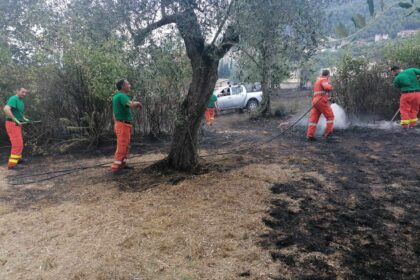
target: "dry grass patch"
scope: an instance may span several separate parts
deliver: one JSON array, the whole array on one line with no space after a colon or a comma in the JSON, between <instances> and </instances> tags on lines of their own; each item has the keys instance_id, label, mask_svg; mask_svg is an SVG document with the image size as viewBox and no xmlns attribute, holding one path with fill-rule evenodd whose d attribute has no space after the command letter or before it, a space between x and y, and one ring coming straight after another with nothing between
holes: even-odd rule
<instances>
[{"instance_id":1,"label":"dry grass patch","mask_svg":"<svg viewBox=\"0 0 420 280\"><path fill-rule=\"evenodd\" d=\"M0 279L172 279L239 279L239 274L250 275L249 279L267 279L269 275L275 275L277 270L268 253L259 247L260 234L267 230L261 219L267 214L270 197L270 187L273 182L286 181L293 177L293 170L284 170L278 165L253 165L223 173L213 172L185 179L176 185L160 182L157 186L138 192L123 192L116 186L122 182L105 181L107 171L97 170L88 174L82 173L53 186L49 185L31 186L37 188L50 188L58 191L51 192L48 197L54 202L49 204L48 199L36 201L26 208L16 209L13 203L0 203L0 220ZM3 186L0 192L7 191L10 199L10 188Z\"/></svg>"}]
</instances>

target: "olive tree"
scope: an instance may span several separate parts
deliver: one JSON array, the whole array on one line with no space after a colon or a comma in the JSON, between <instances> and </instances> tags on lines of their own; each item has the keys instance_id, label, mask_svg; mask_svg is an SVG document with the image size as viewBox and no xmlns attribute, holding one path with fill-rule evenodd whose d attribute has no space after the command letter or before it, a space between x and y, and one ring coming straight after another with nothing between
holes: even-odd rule
<instances>
[{"instance_id":1,"label":"olive tree","mask_svg":"<svg viewBox=\"0 0 420 280\"><path fill-rule=\"evenodd\" d=\"M320 36L320 23L321 15L317 12L316 5L316 1L296 0L297 1L277 0L245 0L241 2L240 9L244 12L238 19L238 28L241 40L239 45L241 54L240 65L240 78L247 80L257 80L261 81L263 94L263 99L260 108L260 114L266 118L271 115L271 107L270 96L274 88L274 84L278 84L287 77L292 69L297 67L300 62L314 53L316 47Z\"/></svg>"}]
</instances>

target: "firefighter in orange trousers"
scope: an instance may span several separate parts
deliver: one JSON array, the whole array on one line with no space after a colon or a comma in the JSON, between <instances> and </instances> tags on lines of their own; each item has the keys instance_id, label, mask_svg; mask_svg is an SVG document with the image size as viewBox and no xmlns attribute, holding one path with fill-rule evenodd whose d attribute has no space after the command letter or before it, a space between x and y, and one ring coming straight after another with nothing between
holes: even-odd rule
<instances>
[{"instance_id":1,"label":"firefighter in orange trousers","mask_svg":"<svg viewBox=\"0 0 420 280\"><path fill-rule=\"evenodd\" d=\"M131 90L131 84L126 80L119 80L116 85L118 91L115 94L112 99L113 109L114 128L117 138L117 147L115 155L115 160L112 166L112 170L115 174L124 169L127 170L131 170L134 169L126 164L128 155L131 138L132 124L133 119L131 109L136 108L142 109L142 104L136 101L132 101L128 94Z\"/></svg>"},{"instance_id":2,"label":"firefighter in orange trousers","mask_svg":"<svg viewBox=\"0 0 420 280\"><path fill-rule=\"evenodd\" d=\"M8 162L8 170L20 169L21 167L17 165L23 163L22 154L24 146L23 138L22 133L22 123L30 121L24 115L25 105L23 100L27 93L27 89L21 87L16 90L16 94L9 98L4 108L4 111L6 115L6 130L11 143L11 151L10 156Z\"/></svg>"},{"instance_id":3,"label":"firefighter in orange trousers","mask_svg":"<svg viewBox=\"0 0 420 280\"><path fill-rule=\"evenodd\" d=\"M390 69L392 73L395 77L394 82L394 86L398 88L401 92L400 101L400 106L401 124L404 129L410 128L414 128L417 124L418 120L418 116L420 105L420 83L416 76L420 76L420 69L415 68L411 68L404 70L399 66L395 66Z\"/></svg>"},{"instance_id":4,"label":"firefighter in orange trousers","mask_svg":"<svg viewBox=\"0 0 420 280\"><path fill-rule=\"evenodd\" d=\"M215 111L218 110L218 104L217 100L218 100L217 96L214 91L213 93L209 100L207 105L207 109L205 113L206 124L209 126L213 125L213 123L215 119Z\"/></svg>"},{"instance_id":5,"label":"firefighter in orange trousers","mask_svg":"<svg viewBox=\"0 0 420 280\"><path fill-rule=\"evenodd\" d=\"M316 128L321 114L325 115L326 121L326 128L324 136L328 141L334 140L332 136L333 129L334 123L334 114L331 107L330 100L329 92L332 92L333 88L329 81L330 75L329 70L323 70L321 75L315 83L313 88L314 92L312 103L313 107L310 113L309 123L307 133L307 141L314 141L317 139L315 138Z\"/></svg>"}]
</instances>

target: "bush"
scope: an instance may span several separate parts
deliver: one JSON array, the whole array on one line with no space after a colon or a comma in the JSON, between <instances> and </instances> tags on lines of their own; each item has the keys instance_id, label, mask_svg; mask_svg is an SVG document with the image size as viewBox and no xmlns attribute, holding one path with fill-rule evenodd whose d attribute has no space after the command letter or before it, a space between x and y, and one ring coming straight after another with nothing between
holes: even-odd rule
<instances>
[{"instance_id":1,"label":"bush","mask_svg":"<svg viewBox=\"0 0 420 280\"><path fill-rule=\"evenodd\" d=\"M287 109L284 105L281 104L279 105L275 108L274 109L274 113L273 115L278 118L282 118L287 116L289 113Z\"/></svg>"},{"instance_id":2,"label":"bush","mask_svg":"<svg viewBox=\"0 0 420 280\"><path fill-rule=\"evenodd\" d=\"M85 148L99 146L106 140L114 137L113 129L111 99L115 91L115 81L125 77L133 84L133 97L143 103L143 110L134 114L135 120L134 135L149 135L170 134L173 130L176 110L189 85L189 64L181 45L173 41L159 47L151 45L143 57L138 56L134 62L129 60L135 53L124 53L116 41L109 41L92 45L77 42L67 46L62 56L58 59L47 60L41 55L42 63L36 63L21 65L11 59L7 59L7 52L3 52L0 44L0 61L8 62L0 65L0 106L3 107L8 97L13 96L16 86L23 86L29 89L26 101L26 114L33 119L42 120L42 124L24 127L26 146L31 146L33 151L40 153L51 152L64 152L70 148L79 147ZM0 142L8 143L4 125L0 125ZM0 113L0 121L4 124L4 114Z\"/></svg>"},{"instance_id":3,"label":"bush","mask_svg":"<svg viewBox=\"0 0 420 280\"><path fill-rule=\"evenodd\" d=\"M346 55L338 66L337 73L334 77L333 81L337 95L338 102L343 105L348 113L358 115L372 115L390 119L398 108L399 94L392 84L393 79L388 70L388 66L384 64L372 64L362 58L356 58Z\"/></svg>"},{"instance_id":4,"label":"bush","mask_svg":"<svg viewBox=\"0 0 420 280\"><path fill-rule=\"evenodd\" d=\"M391 118L398 108L400 95L398 90L393 87L393 78L388 70L391 65L399 65L405 68L410 67L420 67L420 31L414 37L393 42L387 45L381 53L377 54L378 60L370 62L364 58L354 58L348 54L344 57L339 65L337 74L334 78L335 87L338 94L338 100L346 109L349 113L373 115L386 118Z\"/></svg>"},{"instance_id":5,"label":"bush","mask_svg":"<svg viewBox=\"0 0 420 280\"><path fill-rule=\"evenodd\" d=\"M420 66L420 30L414 37L403 40L390 44L386 46L383 54L385 61L390 65L398 65L405 68L417 67L418 69Z\"/></svg>"}]
</instances>

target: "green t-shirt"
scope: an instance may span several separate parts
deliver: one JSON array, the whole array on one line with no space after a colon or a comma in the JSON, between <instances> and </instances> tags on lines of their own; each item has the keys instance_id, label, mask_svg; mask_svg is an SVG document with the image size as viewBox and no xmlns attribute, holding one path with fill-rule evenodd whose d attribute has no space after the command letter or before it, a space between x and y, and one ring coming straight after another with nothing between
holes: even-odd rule
<instances>
[{"instance_id":1,"label":"green t-shirt","mask_svg":"<svg viewBox=\"0 0 420 280\"><path fill-rule=\"evenodd\" d=\"M126 94L121 92L117 92L113 97L113 102L112 100L113 106L113 112L116 120L121 121L130 121L130 123L133 119L130 107L129 108L128 104L131 100L131 98L127 95Z\"/></svg>"},{"instance_id":2,"label":"green t-shirt","mask_svg":"<svg viewBox=\"0 0 420 280\"><path fill-rule=\"evenodd\" d=\"M420 84L417 78L417 75L420 75L420 69L412 68L405 70L401 72L395 77L394 82L395 87L400 88L401 92L420 91Z\"/></svg>"},{"instance_id":3,"label":"green t-shirt","mask_svg":"<svg viewBox=\"0 0 420 280\"><path fill-rule=\"evenodd\" d=\"M9 106L12 108L12 112L14 116L14 117L20 121L24 121L23 117L24 113L25 106L23 100L16 95L14 95L8 99L7 104Z\"/></svg>"},{"instance_id":4,"label":"green t-shirt","mask_svg":"<svg viewBox=\"0 0 420 280\"><path fill-rule=\"evenodd\" d=\"M216 103L218 99L216 95L214 93L210 98L208 103L207 108L214 108L216 107Z\"/></svg>"}]
</instances>

